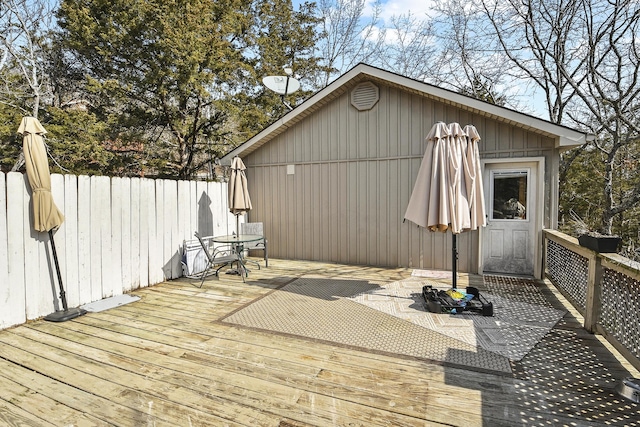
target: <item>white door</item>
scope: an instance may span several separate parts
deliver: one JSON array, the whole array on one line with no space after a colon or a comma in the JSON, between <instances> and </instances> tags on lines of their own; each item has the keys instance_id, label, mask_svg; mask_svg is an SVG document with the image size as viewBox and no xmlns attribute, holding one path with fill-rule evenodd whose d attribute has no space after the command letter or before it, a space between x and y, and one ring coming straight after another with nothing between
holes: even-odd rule
<instances>
[{"instance_id":1,"label":"white door","mask_svg":"<svg viewBox=\"0 0 640 427\"><path fill-rule=\"evenodd\" d=\"M518 163L485 163L484 178L485 199L487 203L487 226L482 234L483 271L487 272L533 276L537 252L536 248L537 164L530 162Z\"/></svg>"}]
</instances>

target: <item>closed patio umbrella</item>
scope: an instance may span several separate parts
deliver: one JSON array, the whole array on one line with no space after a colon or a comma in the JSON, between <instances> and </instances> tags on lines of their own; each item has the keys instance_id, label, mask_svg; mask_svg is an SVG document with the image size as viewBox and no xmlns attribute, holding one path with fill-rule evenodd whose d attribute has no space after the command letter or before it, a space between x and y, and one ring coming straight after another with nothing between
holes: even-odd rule
<instances>
[{"instance_id":1,"label":"closed patio umbrella","mask_svg":"<svg viewBox=\"0 0 640 427\"><path fill-rule=\"evenodd\" d=\"M458 123L446 124L438 121L432 128L426 138L427 146L409 202L404 218L432 231L444 232L450 230L452 234L452 256L453 288L457 288L457 234L469 230L474 230L485 223L483 189L477 143L480 138L473 126L463 129ZM469 138L467 130L474 130L473 138Z\"/></svg>"},{"instance_id":2,"label":"closed patio umbrella","mask_svg":"<svg viewBox=\"0 0 640 427\"><path fill-rule=\"evenodd\" d=\"M449 127L444 123L438 122L431 129L426 138L427 148L423 157L405 215L405 218L424 228L428 228L432 231L446 231L451 221L451 211L447 196L449 179L446 164L446 155L449 136Z\"/></svg>"},{"instance_id":3,"label":"closed patio umbrella","mask_svg":"<svg viewBox=\"0 0 640 427\"><path fill-rule=\"evenodd\" d=\"M35 117L24 117L17 132L23 135L23 149L28 180L32 191L32 198L34 225L35 230L41 232L48 232L52 249L60 290L60 297L63 307L63 311L58 311L45 317L46 320L61 322L74 318L86 313L85 310L68 308L53 235L53 230L58 228L64 222L64 217L55 204L51 192L51 180L47 155L43 139L46 130Z\"/></svg>"},{"instance_id":4,"label":"closed patio umbrella","mask_svg":"<svg viewBox=\"0 0 640 427\"><path fill-rule=\"evenodd\" d=\"M230 212L236 216L236 232L239 232L239 215L243 215L247 212L252 209L252 206L248 189L248 185L245 171L246 167L240 157L236 156L232 161L230 178L228 188L229 208Z\"/></svg>"},{"instance_id":5,"label":"closed patio umbrella","mask_svg":"<svg viewBox=\"0 0 640 427\"><path fill-rule=\"evenodd\" d=\"M486 211L483 186L483 180L481 174L481 165L478 145L481 138L475 126L471 125L467 125L464 129L466 137L465 162L466 162L465 171L467 171L465 178L467 182L468 201L470 210L470 229L474 230L482 226L486 226Z\"/></svg>"},{"instance_id":6,"label":"closed patio umbrella","mask_svg":"<svg viewBox=\"0 0 640 427\"><path fill-rule=\"evenodd\" d=\"M236 216L236 233L240 235L239 220L239 216L244 214L253 208L252 206L248 189L247 177L245 172L246 167L240 157L236 156L232 161L230 178L228 186L229 211ZM241 275L240 266L238 269L229 271L228 273L237 274ZM242 250L241 246L237 246L238 251Z\"/></svg>"}]
</instances>

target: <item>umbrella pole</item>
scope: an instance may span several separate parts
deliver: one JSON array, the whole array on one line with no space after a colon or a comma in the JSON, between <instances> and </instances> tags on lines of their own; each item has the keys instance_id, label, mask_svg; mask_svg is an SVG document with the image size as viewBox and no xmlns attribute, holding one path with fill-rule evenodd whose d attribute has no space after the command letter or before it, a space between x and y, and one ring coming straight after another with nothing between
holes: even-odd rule
<instances>
[{"instance_id":1,"label":"umbrella pole","mask_svg":"<svg viewBox=\"0 0 640 427\"><path fill-rule=\"evenodd\" d=\"M58 281L60 289L60 297L64 311L57 311L45 317L45 320L57 322L67 321L87 313L85 310L80 308L68 309L66 298L66 294L64 290L60 269L53 234L52 230L49 230L49 236L52 249L52 252L56 269Z\"/></svg>"},{"instance_id":2,"label":"umbrella pole","mask_svg":"<svg viewBox=\"0 0 640 427\"><path fill-rule=\"evenodd\" d=\"M60 289L60 299L61 299L64 311L68 311L68 307L66 297L66 293L64 289L60 269L55 244L52 231L49 229L49 234L55 266L56 268L57 276Z\"/></svg>"},{"instance_id":3,"label":"umbrella pole","mask_svg":"<svg viewBox=\"0 0 640 427\"><path fill-rule=\"evenodd\" d=\"M457 235L452 233L452 288L455 289L457 288L457 262L458 258L457 245Z\"/></svg>"},{"instance_id":4,"label":"umbrella pole","mask_svg":"<svg viewBox=\"0 0 640 427\"><path fill-rule=\"evenodd\" d=\"M238 236L240 235L239 218L239 214L236 214L236 235ZM242 273L240 270L240 264L241 263L237 262L237 274L242 275ZM234 249L237 253L239 249L237 242L234 248Z\"/></svg>"},{"instance_id":5,"label":"umbrella pole","mask_svg":"<svg viewBox=\"0 0 640 427\"><path fill-rule=\"evenodd\" d=\"M231 263L231 267L233 267L233 263L235 262L237 266L238 267L234 269L232 268L226 272L228 273L226 274L242 275L242 273L240 269L240 263L239 261L235 261ZM240 234L239 221L239 214L234 214L236 218L236 230L232 233L237 236L241 235ZM233 249L237 254L239 250L238 246L238 243L234 243L234 247Z\"/></svg>"}]
</instances>

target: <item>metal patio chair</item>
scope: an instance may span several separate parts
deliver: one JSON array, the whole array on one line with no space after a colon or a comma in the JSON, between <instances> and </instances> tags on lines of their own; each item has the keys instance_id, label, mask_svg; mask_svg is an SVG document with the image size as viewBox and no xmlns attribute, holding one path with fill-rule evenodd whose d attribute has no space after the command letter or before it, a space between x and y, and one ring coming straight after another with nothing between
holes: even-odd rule
<instances>
[{"instance_id":1,"label":"metal patio chair","mask_svg":"<svg viewBox=\"0 0 640 427\"><path fill-rule=\"evenodd\" d=\"M244 223L240 225L241 233L239 234L250 234L263 236L263 239L252 242L248 242L243 245L245 250L252 251L258 250L263 251L263 256L265 263L265 267L268 267L268 257L267 240L265 236L264 238L263 223L261 222L256 222L254 223Z\"/></svg>"},{"instance_id":2,"label":"metal patio chair","mask_svg":"<svg viewBox=\"0 0 640 427\"><path fill-rule=\"evenodd\" d=\"M236 248L232 245L218 246L214 246L209 237L201 237L198 232L193 233L200 243L200 244L207 259L207 263L205 268L202 272L200 285L200 289L207 275L209 275L211 270L216 267L214 274L218 276L220 269L227 265L231 265L239 260L238 254L236 252Z\"/></svg>"}]
</instances>

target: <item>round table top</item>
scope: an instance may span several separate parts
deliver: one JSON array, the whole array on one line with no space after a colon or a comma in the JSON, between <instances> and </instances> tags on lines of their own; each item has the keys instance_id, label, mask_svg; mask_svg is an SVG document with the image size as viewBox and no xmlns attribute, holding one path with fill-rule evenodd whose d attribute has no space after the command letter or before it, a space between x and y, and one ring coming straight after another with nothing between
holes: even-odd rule
<instances>
[{"instance_id":1,"label":"round table top","mask_svg":"<svg viewBox=\"0 0 640 427\"><path fill-rule=\"evenodd\" d=\"M254 241L261 240L265 237L261 235L249 234L243 234L237 235L233 234L235 235L231 235L217 236L213 237L212 241L218 243L236 243L249 242Z\"/></svg>"}]
</instances>

